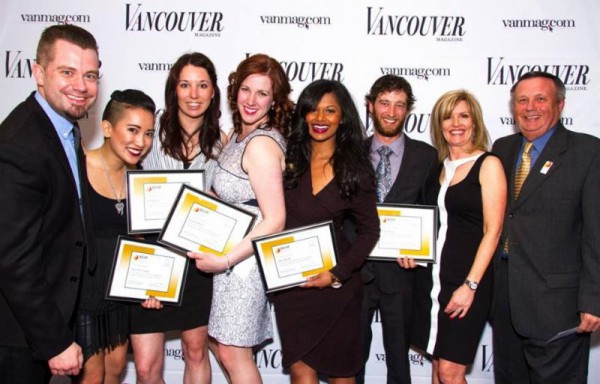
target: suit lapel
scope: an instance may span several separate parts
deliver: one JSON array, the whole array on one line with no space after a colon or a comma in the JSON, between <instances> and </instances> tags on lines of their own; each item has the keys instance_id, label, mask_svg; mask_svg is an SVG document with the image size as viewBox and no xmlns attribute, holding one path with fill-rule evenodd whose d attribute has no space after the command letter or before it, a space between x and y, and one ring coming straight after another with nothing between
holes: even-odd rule
<instances>
[{"instance_id":1,"label":"suit lapel","mask_svg":"<svg viewBox=\"0 0 600 384\"><path fill-rule=\"evenodd\" d=\"M551 178L553 174L560 166L563 153L567 150L567 138L566 131L562 126L558 126L555 132L549 140L544 149L537 159L526 179L521 189L518 199L514 202L514 207L518 207L522 203L528 199L550 176Z\"/></svg>"},{"instance_id":2,"label":"suit lapel","mask_svg":"<svg viewBox=\"0 0 600 384\"><path fill-rule=\"evenodd\" d=\"M408 175L414 167L413 166L413 162L419 161L415 153L413 153L413 149L412 141L409 137L405 135L405 139L403 155L401 160L401 164L399 172L390 189L388 193L384 202L387 202L388 197L392 197L396 200L400 199L399 198L398 194L402 186L403 181L409 177Z\"/></svg>"}]
</instances>

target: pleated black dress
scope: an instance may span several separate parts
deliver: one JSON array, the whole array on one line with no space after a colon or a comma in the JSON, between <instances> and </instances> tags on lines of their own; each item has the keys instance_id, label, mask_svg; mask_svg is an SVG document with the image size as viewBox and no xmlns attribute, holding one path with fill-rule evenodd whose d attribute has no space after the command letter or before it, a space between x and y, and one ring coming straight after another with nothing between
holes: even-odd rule
<instances>
[{"instance_id":1,"label":"pleated black dress","mask_svg":"<svg viewBox=\"0 0 600 384\"><path fill-rule=\"evenodd\" d=\"M290 229L328 220L333 220L338 251L338 265L331 270L343 283L341 288L307 289L295 288L275 293L274 300L277 323L282 346L283 366L287 368L295 362L301 360L320 373L336 377L346 377L355 375L361 368L363 363L363 351L360 318L363 291L360 267L379 238L379 221L376 209L376 197L374 189L366 191L361 191L350 200L345 200L340 197L339 190L334 179L318 193L313 196L310 171L299 177L297 188L285 191L286 211L286 228ZM357 224L357 239L351 248L342 230L342 222L346 214L354 214Z\"/></svg>"}]
</instances>

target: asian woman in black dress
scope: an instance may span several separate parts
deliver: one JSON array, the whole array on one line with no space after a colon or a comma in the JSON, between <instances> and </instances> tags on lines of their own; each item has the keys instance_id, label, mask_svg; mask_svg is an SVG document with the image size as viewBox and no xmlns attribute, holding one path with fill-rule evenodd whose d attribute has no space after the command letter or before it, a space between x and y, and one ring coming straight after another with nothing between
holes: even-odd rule
<instances>
[{"instance_id":1,"label":"asian woman in black dress","mask_svg":"<svg viewBox=\"0 0 600 384\"><path fill-rule=\"evenodd\" d=\"M82 371L76 381L84 383L120 383L120 377L125 367L129 327L129 304L103 299L109 280L117 237L127 233L125 176L126 170L135 169L141 159L151 147L154 133L154 121L155 105L151 98L140 90L114 91L103 113L101 127L105 140L100 148L86 151L87 183L83 186L89 191L94 243L92 249L97 255L97 265L93 272L88 272L83 275L82 286L77 309L76 322L76 340L83 350L85 362Z\"/></svg>"}]
</instances>

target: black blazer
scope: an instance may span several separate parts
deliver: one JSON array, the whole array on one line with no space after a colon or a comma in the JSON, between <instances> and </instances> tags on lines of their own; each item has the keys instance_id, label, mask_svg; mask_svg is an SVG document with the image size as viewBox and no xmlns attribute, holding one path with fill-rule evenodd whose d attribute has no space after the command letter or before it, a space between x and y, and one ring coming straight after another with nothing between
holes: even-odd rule
<instances>
[{"instance_id":1,"label":"black blazer","mask_svg":"<svg viewBox=\"0 0 600 384\"><path fill-rule=\"evenodd\" d=\"M29 347L36 359L47 360L63 351L74 341L69 325L76 302L81 272L86 250L86 239L75 181L61 142L50 120L32 94L12 111L0 126L0 341L0 345L12 347ZM80 155L81 184L85 186L85 162ZM82 198L84 217L90 217L85 194Z\"/></svg>"},{"instance_id":2,"label":"black blazer","mask_svg":"<svg viewBox=\"0 0 600 384\"><path fill-rule=\"evenodd\" d=\"M427 196L432 195L428 191L434 187L438 171L438 158L437 151L431 146L421 141L414 140L405 135L405 146L400 170L383 203L416 204L431 204L435 205L435 201L428 201ZM363 282L368 283L373 282L377 284L383 293L397 293L411 286L414 273L403 269L395 262L381 261L367 261L362 270ZM371 136L366 142L369 150L373 139Z\"/></svg>"},{"instance_id":3,"label":"black blazer","mask_svg":"<svg viewBox=\"0 0 600 384\"><path fill-rule=\"evenodd\" d=\"M502 238L494 263L496 275L500 264L500 256L506 235L510 240L508 271L509 300L511 307L512 321L516 331L523 336L545 340L550 338L558 332L579 325L579 311L600 315L600 140L592 136L567 130L560 124L536 161L523 185L517 201L513 196L514 175L522 140L521 133L498 139L491 150L501 158L508 181L508 199Z\"/></svg>"}]
</instances>

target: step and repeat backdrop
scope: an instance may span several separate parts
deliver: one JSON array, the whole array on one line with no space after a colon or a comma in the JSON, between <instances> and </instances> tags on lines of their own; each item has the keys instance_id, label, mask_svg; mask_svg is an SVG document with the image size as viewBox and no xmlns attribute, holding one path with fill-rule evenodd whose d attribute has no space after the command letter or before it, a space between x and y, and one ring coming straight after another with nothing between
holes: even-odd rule
<instances>
[{"instance_id":1,"label":"step and repeat backdrop","mask_svg":"<svg viewBox=\"0 0 600 384\"><path fill-rule=\"evenodd\" d=\"M27 0L2 0L0 18L0 121L35 88L32 72L38 38L44 28L55 23L72 23L88 29L98 40L102 64L99 100L81 124L87 147L96 147L101 141L99 126L102 109L115 89L138 88L152 96L159 106L163 106L164 83L171 64L184 52L199 51L209 56L216 65L221 91L226 93L227 76L247 54L265 53L274 57L283 65L293 88L293 100L312 81L323 78L342 81L352 93L369 131L372 125L364 103L364 95L379 76L389 74L404 76L412 85L417 98L415 108L405 122L405 132L413 138L429 142L429 116L434 102L443 92L462 87L474 93L482 104L486 124L493 140L516 131L509 107L509 89L522 73L532 70L543 70L559 76L567 86L567 100L561 121L567 128L600 136L600 86L600 25L597 21L600 5L597 0L554 1L534 0L530 1L510 0L483 3L475 0L449 1L319 0L289 1L267 0L177 0L139 0L135 1L93 0L83 2ZM276 335L273 342L256 352L256 361L266 383L285 383L290 379L282 369L279 340ZM494 363L490 329L486 328L468 380L473 383L492 383ZM379 320L373 322L374 338L367 370L367 383L384 383L386 369ZM168 383L180 383L183 375L183 358L178 335L172 334L165 348L165 378ZM430 383L431 364L420 353L411 352L413 382ZM590 382L600 380L600 337L594 336L590 364ZM229 110L223 100L221 128L227 132L231 126ZM135 383L135 368L130 362L124 382ZM213 363L214 383L226 382L217 365Z\"/></svg>"}]
</instances>

